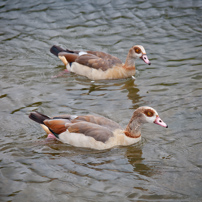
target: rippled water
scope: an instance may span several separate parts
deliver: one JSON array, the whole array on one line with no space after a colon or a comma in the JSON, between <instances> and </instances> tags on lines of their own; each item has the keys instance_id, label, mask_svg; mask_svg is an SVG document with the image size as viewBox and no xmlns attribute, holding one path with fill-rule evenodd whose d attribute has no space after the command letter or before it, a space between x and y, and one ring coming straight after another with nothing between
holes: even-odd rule
<instances>
[{"instance_id":1,"label":"rippled water","mask_svg":"<svg viewBox=\"0 0 202 202\"><path fill-rule=\"evenodd\" d=\"M74 1L36 1L5 0L0 2L0 69L0 112L1 116L0 127L0 201L130 201L202 201L202 138L201 134L202 128L201 120L202 116L202 61L201 57L202 49L202 1L198 0L186 1L165 0L145 1ZM33 110L37 110L48 115L54 115L65 113L85 114L89 112L106 116L125 126L136 108L143 105L148 105L154 107L169 126L168 130L154 125L145 125L142 131L143 139L138 144L126 147L119 147L103 151L77 148L57 142L44 142L46 137L39 125L28 119L28 114ZM73 49L92 50L101 50L116 56L124 61L130 47L136 44L143 44L153 65L149 66L139 60L136 64L138 70L134 80L132 78L114 81L97 81L93 83L86 78L72 74L65 74L60 77L54 77L63 71L64 67L58 59L49 53L49 48L55 44Z\"/></svg>"}]
</instances>

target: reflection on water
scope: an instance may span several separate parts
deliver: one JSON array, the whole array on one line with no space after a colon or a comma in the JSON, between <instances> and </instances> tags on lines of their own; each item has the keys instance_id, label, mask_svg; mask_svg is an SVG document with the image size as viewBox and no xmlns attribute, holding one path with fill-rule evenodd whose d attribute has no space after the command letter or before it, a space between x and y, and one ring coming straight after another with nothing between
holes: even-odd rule
<instances>
[{"instance_id":1,"label":"reflection on water","mask_svg":"<svg viewBox=\"0 0 202 202\"><path fill-rule=\"evenodd\" d=\"M127 89L128 93L127 98L128 96L129 100L131 100L133 104L133 109L136 109L140 106L136 103L139 103L141 98L141 97L138 92L139 92L139 90L137 86L136 84L135 86L135 81L132 79L126 81L121 89Z\"/></svg>"},{"instance_id":2,"label":"reflection on water","mask_svg":"<svg viewBox=\"0 0 202 202\"><path fill-rule=\"evenodd\" d=\"M88 90L87 94L85 95L89 95L93 92L96 91L100 92L99 91L103 93L103 91L106 91L107 89L111 91L117 90L119 92L121 91L126 92L128 91L127 97L131 100L135 107L133 108L135 109L139 107L137 104L140 100L141 98L138 93L139 91L139 90L136 84L135 86L135 82L133 79L129 79L116 82L118 81L109 81L112 83L107 84L106 80L101 83L96 83L92 82L91 86L87 89L88 88L83 88L80 90Z\"/></svg>"},{"instance_id":3,"label":"reflection on water","mask_svg":"<svg viewBox=\"0 0 202 202\"><path fill-rule=\"evenodd\" d=\"M202 2L198 0L181 2L160 0L154 1L112 1L104 0L100 2L86 0L81 3L76 1L54 1L44 2L36 0L32 1L6 0L0 2L0 53L0 111L1 115L0 128L0 195L1 201L140 201L201 201L202 197L201 190L202 183L201 174L202 161L201 156L201 115L201 82L202 74L201 47L201 32ZM141 105L148 105L154 107L169 126L167 131L155 125L145 125L142 130L143 140L137 144L127 147L119 147L104 151L98 151L73 147L56 141L45 141L46 136L40 127L28 119L28 115L31 111L36 110L51 116L64 113L79 114L85 114L90 113L102 115L112 119L125 127L130 119L134 110ZM130 47L136 44L143 45L152 64L148 66L139 60L136 62L137 72L134 79L130 78L116 81L100 81L92 82L86 78L71 73L61 74L64 69L59 60L48 51L53 44L80 50L98 50L106 52L118 57L124 61Z\"/></svg>"},{"instance_id":4,"label":"reflection on water","mask_svg":"<svg viewBox=\"0 0 202 202\"><path fill-rule=\"evenodd\" d=\"M125 154L128 159L128 162L132 165L134 169L133 169L135 173L137 173L141 176L147 177L151 177L152 175L157 174L155 169L152 169L152 167L145 164L144 163L145 158L142 157L142 149L140 147L136 146L137 147L129 147L127 150L126 154Z\"/></svg>"}]
</instances>

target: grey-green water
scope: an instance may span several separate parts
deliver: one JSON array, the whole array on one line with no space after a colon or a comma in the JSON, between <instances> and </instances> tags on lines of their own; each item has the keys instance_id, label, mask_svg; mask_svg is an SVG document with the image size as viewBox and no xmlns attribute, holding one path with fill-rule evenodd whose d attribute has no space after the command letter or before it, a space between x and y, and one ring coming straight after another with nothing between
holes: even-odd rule
<instances>
[{"instance_id":1,"label":"grey-green water","mask_svg":"<svg viewBox=\"0 0 202 202\"><path fill-rule=\"evenodd\" d=\"M43 201L146 201L202 201L202 195L202 58L202 1L197 0L187 1L165 0L145 1L111 1L107 0L99 1L57 1L53 0L47 1L4 0L0 2L0 113L1 117L0 126L0 201ZM40 126L28 119L28 114L34 109L51 116L64 113L84 114L93 113L108 117L125 126L136 108L143 105L153 106L170 128L165 129L156 125L145 125L142 131L143 139L139 144L126 147L119 147L103 151L77 148L57 142L43 143L46 137ZM65 70L63 64L54 56L49 53L49 48L55 44L74 49L91 50L101 50L116 56L124 61L130 47L136 44L144 45L151 63L150 67L138 59L136 66L138 70L134 78L112 81L97 81L93 83L86 78L71 74L66 74L57 78L53 77Z\"/></svg>"}]
</instances>

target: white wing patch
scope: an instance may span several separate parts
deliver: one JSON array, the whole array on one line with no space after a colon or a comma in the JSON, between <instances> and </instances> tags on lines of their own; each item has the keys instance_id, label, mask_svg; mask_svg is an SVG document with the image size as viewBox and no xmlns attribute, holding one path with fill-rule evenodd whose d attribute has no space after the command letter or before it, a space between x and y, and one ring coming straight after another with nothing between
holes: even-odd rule
<instances>
[{"instance_id":1,"label":"white wing patch","mask_svg":"<svg viewBox=\"0 0 202 202\"><path fill-rule=\"evenodd\" d=\"M79 56L84 55L89 53L82 51L80 53L79 51Z\"/></svg>"},{"instance_id":2,"label":"white wing patch","mask_svg":"<svg viewBox=\"0 0 202 202\"><path fill-rule=\"evenodd\" d=\"M79 116L75 115L71 115L70 118L71 116L71 120L75 119Z\"/></svg>"}]
</instances>

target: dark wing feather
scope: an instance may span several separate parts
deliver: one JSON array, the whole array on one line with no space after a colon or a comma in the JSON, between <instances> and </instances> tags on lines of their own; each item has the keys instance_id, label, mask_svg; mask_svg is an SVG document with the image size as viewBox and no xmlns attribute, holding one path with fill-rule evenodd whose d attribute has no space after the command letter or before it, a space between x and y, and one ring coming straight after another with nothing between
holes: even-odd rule
<instances>
[{"instance_id":1,"label":"dark wing feather","mask_svg":"<svg viewBox=\"0 0 202 202\"><path fill-rule=\"evenodd\" d=\"M49 117L36 111L35 112L31 112L29 116L29 118L36 122L40 124L44 124L44 120L49 119L51 119Z\"/></svg>"}]
</instances>

